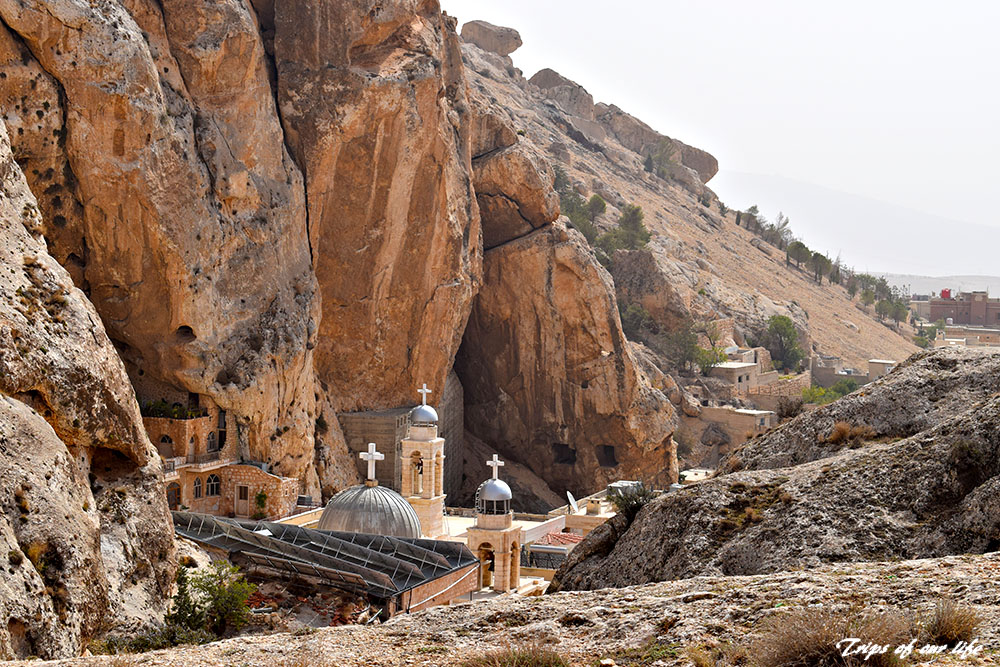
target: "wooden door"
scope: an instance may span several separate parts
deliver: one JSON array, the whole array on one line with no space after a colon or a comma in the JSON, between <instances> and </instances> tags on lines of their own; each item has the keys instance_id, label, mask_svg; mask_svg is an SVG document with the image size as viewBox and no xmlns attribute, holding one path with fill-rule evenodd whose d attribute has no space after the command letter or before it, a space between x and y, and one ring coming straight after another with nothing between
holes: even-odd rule
<instances>
[{"instance_id":1,"label":"wooden door","mask_svg":"<svg viewBox=\"0 0 1000 667\"><path fill-rule=\"evenodd\" d=\"M238 485L237 488L236 505L235 512L237 516L244 517L249 516L249 487L245 485Z\"/></svg>"}]
</instances>

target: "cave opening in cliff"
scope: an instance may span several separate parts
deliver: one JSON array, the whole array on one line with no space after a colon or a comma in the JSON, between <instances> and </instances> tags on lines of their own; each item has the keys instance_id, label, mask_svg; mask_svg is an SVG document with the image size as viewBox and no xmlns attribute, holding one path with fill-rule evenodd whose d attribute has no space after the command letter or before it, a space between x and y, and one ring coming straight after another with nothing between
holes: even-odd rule
<instances>
[{"instance_id":1,"label":"cave opening in cliff","mask_svg":"<svg viewBox=\"0 0 1000 667\"><path fill-rule=\"evenodd\" d=\"M599 465L603 467L615 467L619 465L616 455L616 450L614 445L596 445L596 454Z\"/></svg>"},{"instance_id":2,"label":"cave opening in cliff","mask_svg":"<svg viewBox=\"0 0 1000 667\"><path fill-rule=\"evenodd\" d=\"M551 445L554 463L568 465L575 465L577 458L577 451L565 443L552 443Z\"/></svg>"}]
</instances>

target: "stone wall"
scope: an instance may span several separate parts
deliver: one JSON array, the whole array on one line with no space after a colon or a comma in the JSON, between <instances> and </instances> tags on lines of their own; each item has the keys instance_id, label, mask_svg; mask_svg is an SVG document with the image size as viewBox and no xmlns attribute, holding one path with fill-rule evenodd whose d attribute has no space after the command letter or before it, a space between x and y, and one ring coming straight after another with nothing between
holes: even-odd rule
<instances>
[{"instance_id":1,"label":"stone wall","mask_svg":"<svg viewBox=\"0 0 1000 667\"><path fill-rule=\"evenodd\" d=\"M462 481L462 457L464 449L465 428L464 423L464 391L461 383L456 373L452 370L449 374L444 390L439 410L440 424L440 436L445 439L444 451L445 455L444 492L449 495L458 494Z\"/></svg>"},{"instance_id":2,"label":"stone wall","mask_svg":"<svg viewBox=\"0 0 1000 667\"><path fill-rule=\"evenodd\" d=\"M375 442L378 451L384 455L385 459L377 462L375 469L377 478L380 484L398 491L401 487L402 472L401 451L401 440L407 435L410 407L381 411L342 413L338 416L348 450L363 480L367 477L367 462L359 458L359 454L368 450L368 443Z\"/></svg>"}]
</instances>

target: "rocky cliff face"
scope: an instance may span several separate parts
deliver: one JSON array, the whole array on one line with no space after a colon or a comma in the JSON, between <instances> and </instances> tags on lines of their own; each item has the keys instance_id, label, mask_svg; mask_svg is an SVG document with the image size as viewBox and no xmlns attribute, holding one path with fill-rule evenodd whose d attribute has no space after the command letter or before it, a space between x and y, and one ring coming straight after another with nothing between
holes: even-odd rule
<instances>
[{"instance_id":1,"label":"rocky cliff face","mask_svg":"<svg viewBox=\"0 0 1000 667\"><path fill-rule=\"evenodd\" d=\"M18 75L0 80L2 95L22 102L6 109L17 159L23 161L32 191L42 194L43 230L56 258L73 272L75 281L91 299L131 370L178 390L206 396L231 413L246 457L271 460L278 472L303 478L307 490L317 487L312 465L314 394L311 365L319 312L308 241L302 176L286 150L268 74L267 61L255 14L240 2L113 2L88 5L55 0L0 3L0 15L9 30L0 42L6 62L18 62ZM269 438L277 429L287 433L275 447Z\"/></svg>"},{"instance_id":2,"label":"rocky cliff face","mask_svg":"<svg viewBox=\"0 0 1000 667\"><path fill-rule=\"evenodd\" d=\"M173 574L173 543L159 460L144 431L131 385L97 313L66 272L47 252L42 237L43 217L11 152L6 130L0 126L0 471L0 552L5 573L0 587L0 658L72 656L86 639L113 627L124 630L152 622L163 613Z\"/></svg>"},{"instance_id":3,"label":"rocky cliff face","mask_svg":"<svg viewBox=\"0 0 1000 667\"><path fill-rule=\"evenodd\" d=\"M668 483L676 478L676 455L671 438L674 414L670 405L639 370L621 330L611 279L587 250L583 236L556 223L486 252L483 286L470 319L456 367L466 393L466 421L476 435L532 469L557 490L587 491L614 479L642 477Z\"/></svg>"},{"instance_id":4,"label":"rocky cliff face","mask_svg":"<svg viewBox=\"0 0 1000 667\"><path fill-rule=\"evenodd\" d=\"M621 448L600 467L584 454L579 469L562 476L588 489L636 467L627 456L656 450L645 472L671 474L671 407L650 389L623 342L611 283L570 232L550 227L559 214L551 167L540 148L515 131L520 121L479 86L470 92L454 22L433 2L380 2L133 0L83 5L67 0L0 1L0 94L16 157L40 203L40 229L52 253L92 301L143 400L200 400L224 409L243 458L268 461L276 473L301 478L303 491L319 497L357 479L335 413L407 405L421 382L440 387L451 370L478 292L477 328L510 307L515 316L547 311L545 325L596 328L568 350L556 333L534 372L594 386L552 399L546 382L504 388L524 422L501 449L525 460L586 430L585 447ZM519 369L520 330L467 337L467 359L482 355ZM508 76L519 76L507 56L521 42L515 31L477 23L468 29ZM590 304L555 297L550 286L510 279L522 268L536 275L559 274L568 291L593 297ZM475 385L476 404L486 406L501 394L484 386L509 374L500 367ZM483 248L498 250L489 262L491 283L483 283ZM481 415L474 430L497 438L501 433ZM593 428L588 416L565 417L581 406L596 406ZM559 407L538 414L530 406L551 400ZM535 239L501 251L507 243L538 233ZM504 290L514 290L525 302L519 307Z\"/></svg>"},{"instance_id":5,"label":"rocky cliff face","mask_svg":"<svg viewBox=\"0 0 1000 667\"><path fill-rule=\"evenodd\" d=\"M456 352L481 272L479 217L471 182L468 106L453 20L442 16L436 2L376 3L278 2L275 13L275 50L280 108L288 142L306 177L310 245L322 302L316 362L317 375L336 410L368 410L411 404L421 382L442 388Z\"/></svg>"},{"instance_id":6,"label":"rocky cliff face","mask_svg":"<svg viewBox=\"0 0 1000 667\"><path fill-rule=\"evenodd\" d=\"M883 379L823 409L807 413L754 440L722 462L722 470L735 471L664 496L645 507L628 527L621 516L595 531L577 548L557 575L557 589L585 589L625 585L710 574L745 575L818 565L827 562L923 557L994 551L1000 548L1000 486L1000 400L996 395L998 354L971 350L943 350L918 356Z\"/></svg>"}]
</instances>

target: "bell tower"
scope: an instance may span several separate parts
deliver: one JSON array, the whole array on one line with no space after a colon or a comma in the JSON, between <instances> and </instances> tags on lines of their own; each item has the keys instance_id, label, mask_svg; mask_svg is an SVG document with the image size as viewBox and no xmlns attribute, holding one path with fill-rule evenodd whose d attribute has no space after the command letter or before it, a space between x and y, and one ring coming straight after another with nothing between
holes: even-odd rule
<instances>
[{"instance_id":1,"label":"bell tower","mask_svg":"<svg viewBox=\"0 0 1000 667\"><path fill-rule=\"evenodd\" d=\"M499 479L499 468L505 464L495 453L487 465L493 468L492 478L480 484L476 494L476 525L468 529L468 547L480 558L480 588L490 587L497 592L517 591L520 581L520 549L523 539L521 527L514 525L511 507L512 493L510 488L504 481Z\"/></svg>"},{"instance_id":2,"label":"bell tower","mask_svg":"<svg viewBox=\"0 0 1000 667\"><path fill-rule=\"evenodd\" d=\"M401 440L402 471L401 494L410 504L416 512L425 537L436 538L447 536L444 520L445 495L443 491L444 479L444 439L438 436L438 416L436 410L427 404L427 395L431 392L425 383L418 392L422 394L422 403L410 412L410 424L407 437Z\"/></svg>"}]
</instances>

